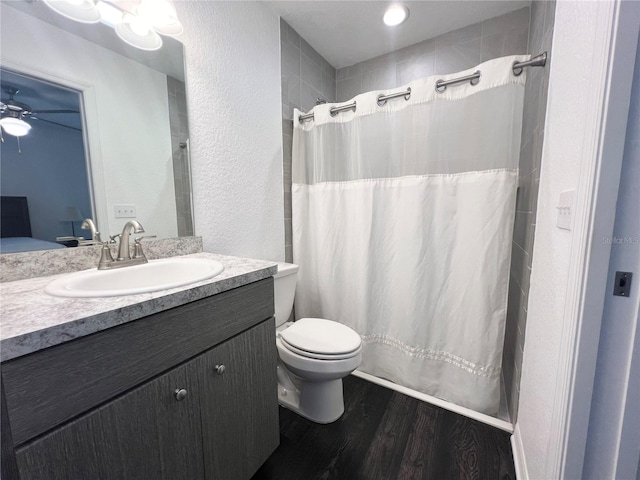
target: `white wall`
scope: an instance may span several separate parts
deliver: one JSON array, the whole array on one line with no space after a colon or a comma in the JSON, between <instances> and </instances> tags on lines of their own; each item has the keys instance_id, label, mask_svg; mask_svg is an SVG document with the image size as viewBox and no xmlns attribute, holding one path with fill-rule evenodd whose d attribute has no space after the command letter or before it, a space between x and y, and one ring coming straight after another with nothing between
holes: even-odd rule
<instances>
[{"instance_id":1,"label":"white wall","mask_svg":"<svg viewBox=\"0 0 640 480\"><path fill-rule=\"evenodd\" d=\"M520 389L519 411L517 424L525 453L529 478L540 479L549 478L545 472L555 390L555 372L559 359L560 341L563 324L562 315L566 298L571 248L572 232L556 228L556 205L561 191L577 187L580 171L580 153L584 137L578 121L572 136L563 137L573 119L584 119L589 110L588 99L589 75L571 75L571 64L580 64L580 58L589 48L581 43L591 30L591 22L589 4L575 3L576 18L572 20L567 12L568 6L558 2L556 11L553 43L554 53L550 61L551 76L541 171L528 312ZM565 64L563 59L571 50L576 53L575 61ZM572 30L583 33L575 36L575 42L563 35ZM558 115L559 109L566 109L567 115Z\"/></svg>"},{"instance_id":2,"label":"white wall","mask_svg":"<svg viewBox=\"0 0 640 480\"><path fill-rule=\"evenodd\" d=\"M284 259L282 161L279 17L261 2L185 1L174 2L186 31L180 38L185 47L194 203L195 233L203 237L204 251L275 260Z\"/></svg>"},{"instance_id":3,"label":"white wall","mask_svg":"<svg viewBox=\"0 0 640 480\"><path fill-rule=\"evenodd\" d=\"M69 82L90 88L85 95L93 95L90 104L98 111L98 118L89 127L89 135L94 137L91 155L94 178L96 208L98 216L98 227L104 233L116 234L121 231L126 219L115 219L112 204L137 204L137 217L149 235L172 237L177 235L177 225L168 111L167 83L165 75L2 4L1 8L2 44L2 64L47 78L57 78L63 83Z\"/></svg>"},{"instance_id":4,"label":"white wall","mask_svg":"<svg viewBox=\"0 0 640 480\"><path fill-rule=\"evenodd\" d=\"M624 88L616 89L624 82L620 76L607 77L608 67L621 64L619 50L610 51L615 3L558 1L556 10L548 103L537 219L522 375L519 414L514 437L516 464L524 478L580 478L595 366L596 352L606 276L592 274L606 270L608 246L601 241L604 231L612 232L615 206L624 138L624 128L613 128L626 113ZM557 206L561 191L576 188L573 231L556 228ZM605 87L610 80L613 93L609 98ZM633 59L624 66L625 76L633 65ZM631 78L628 74L626 101L627 106ZM591 224L591 213L595 207L598 213ZM605 101L612 102L606 110ZM591 385L588 377L591 368Z\"/></svg>"}]
</instances>

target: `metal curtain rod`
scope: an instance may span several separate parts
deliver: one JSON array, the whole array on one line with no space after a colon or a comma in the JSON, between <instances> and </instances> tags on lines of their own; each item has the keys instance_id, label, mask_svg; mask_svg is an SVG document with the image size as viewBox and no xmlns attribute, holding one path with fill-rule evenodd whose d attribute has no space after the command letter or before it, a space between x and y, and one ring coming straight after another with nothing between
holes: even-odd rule
<instances>
[{"instance_id":1,"label":"metal curtain rod","mask_svg":"<svg viewBox=\"0 0 640 480\"><path fill-rule=\"evenodd\" d=\"M513 75L518 76L522 73L524 67L543 67L546 65L547 57L547 52L543 52L543 53L534 57L527 61L523 62L515 62L512 66Z\"/></svg>"},{"instance_id":2,"label":"metal curtain rod","mask_svg":"<svg viewBox=\"0 0 640 480\"><path fill-rule=\"evenodd\" d=\"M332 117L336 115L341 112L351 110L356 111L356 101L352 102L352 103L336 107L332 107L330 110L330 114ZM314 113L312 112L307 114L299 116L299 122L301 123L306 120L314 118Z\"/></svg>"},{"instance_id":3,"label":"metal curtain rod","mask_svg":"<svg viewBox=\"0 0 640 480\"><path fill-rule=\"evenodd\" d=\"M401 97L404 97L405 100L409 100L411 95L411 89L409 86L406 91L403 91L395 93L384 95L378 95L377 102L378 106L382 106L386 104L388 100Z\"/></svg>"},{"instance_id":4,"label":"metal curtain rod","mask_svg":"<svg viewBox=\"0 0 640 480\"><path fill-rule=\"evenodd\" d=\"M435 89L437 93L442 93L446 90L447 86L462 83L469 81L470 85L476 85L479 83L481 76L481 71L477 69L473 74L449 80L440 80L436 81Z\"/></svg>"},{"instance_id":5,"label":"metal curtain rod","mask_svg":"<svg viewBox=\"0 0 640 480\"><path fill-rule=\"evenodd\" d=\"M472 85L477 85L481 77L481 71L478 70L472 74L449 80L440 80L436 81L435 89L437 93L442 93L446 90L447 86L467 82L467 81ZM547 51L524 62L514 62L512 66L512 71L515 77L521 75L524 67L545 67L547 59ZM384 95L377 96L377 102L379 106L385 105L388 100L401 97L409 101L411 94L411 89L410 87L405 91ZM332 117L343 111L351 110L356 111L356 102L331 108L330 113ZM314 118L314 112L298 116L300 123Z\"/></svg>"},{"instance_id":6,"label":"metal curtain rod","mask_svg":"<svg viewBox=\"0 0 640 480\"><path fill-rule=\"evenodd\" d=\"M481 76L481 71L477 70L473 74L445 81L443 80L437 80L435 88L436 92L443 93L448 85L452 85L469 81L471 85L476 85L479 83ZM547 52L543 52L543 53L524 62L514 62L512 65L512 71L515 77L521 75L524 68L527 67L536 67L540 66L544 67L546 64L547 56Z\"/></svg>"}]
</instances>

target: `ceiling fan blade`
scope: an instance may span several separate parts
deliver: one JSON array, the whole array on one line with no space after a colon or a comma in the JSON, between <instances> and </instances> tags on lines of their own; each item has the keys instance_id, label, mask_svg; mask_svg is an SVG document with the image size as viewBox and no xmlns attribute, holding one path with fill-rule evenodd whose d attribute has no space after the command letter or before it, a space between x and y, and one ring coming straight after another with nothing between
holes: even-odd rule
<instances>
[{"instance_id":1,"label":"ceiling fan blade","mask_svg":"<svg viewBox=\"0 0 640 480\"><path fill-rule=\"evenodd\" d=\"M32 120L35 120L39 122L43 122L51 124L58 126L75 130L80 131L83 129L72 126L45 119L36 117L32 117Z\"/></svg>"},{"instance_id":2,"label":"ceiling fan blade","mask_svg":"<svg viewBox=\"0 0 640 480\"><path fill-rule=\"evenodd\" d=\"M55 109L53 110L31 110L30 112L34 114L41 113L80 113L80 112L76 110L64 109Z\"/></svg>"}]
</instances>

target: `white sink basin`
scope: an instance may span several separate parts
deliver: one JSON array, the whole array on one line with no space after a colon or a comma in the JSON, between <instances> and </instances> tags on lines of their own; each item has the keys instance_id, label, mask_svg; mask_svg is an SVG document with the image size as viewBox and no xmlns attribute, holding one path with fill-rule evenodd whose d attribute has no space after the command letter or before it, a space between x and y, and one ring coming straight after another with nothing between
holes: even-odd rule
<instances>
[{"instance_id":1,"label":"white sink basin","mask_svg":"<svg viewBox=\"0 0 640 480\"><path fill-rule=\"evenodd\" d=\"M167 258L169 259L153 260L146 264L119 268L111 270L89 270L68 274L53 281L45 287L45 292L53 296L68 297L103 297L127 295L152 292L186 285L215 277L223 271L224 267L220 262L208 259L192 258Z\"/></svg>"}]
</instances>

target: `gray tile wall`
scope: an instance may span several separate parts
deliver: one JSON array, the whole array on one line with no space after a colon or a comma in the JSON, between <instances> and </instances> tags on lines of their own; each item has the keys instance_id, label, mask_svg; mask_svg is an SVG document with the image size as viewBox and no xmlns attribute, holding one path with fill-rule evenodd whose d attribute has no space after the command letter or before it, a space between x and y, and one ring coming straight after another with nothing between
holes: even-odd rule
<instances>
[{"instance_id":1,"label":"gray tile wall","mask_svg":"<svg viewBox=\"0 0 640 480\"><path fill-rule=\"evenodd\" d=\"M321 98L329 102L336 102L336 70L314 49L289 26L282 18L280 24L281 46L282 108L283 138L283 164L285 251L285 261L292 262L291 191L291 160L293 126L292 121L294 107L306 112L315 106L317 98Z\"/></svg>"},{"instance_id":2,"label":"gray tile wall","mask_svg":"<svg viewBox=\"0 0 640 480\"><path fill-rule=\"evenodd\" d=\"M529 6L516 11L479 23L471 25L357 64L337 70L337 102L344 102L356 95L367 91L393 89L416 79L436 74L447 74L470 68L486 60L507 55L526 53L530 12Z\"/></svg>"},{"instance_id":3,"label":"gray tile wall","mask_svg":"<svg viewBox=\"0 0 640 480\"><path fill-rule=\"evenodd\" d=\"M532 68L528 70L525 90L523 123L519 166L520 172L512 248L508 305L503 360L502 364L508 403L511 419L515 422L517 416L520 380L527 315L527 305L529 290L539 182L550 67L552 59L551 48L555 9L555 1L534 0L531 5L531 15L528 53L535 55L547 51L549 56L546 68Z\"/></svg>"},{"instance_id":4,"label":"gray tile wall","mask_svg":"<svg viewBox=\"0 0 640 480\"><path fill-rule=\"evenodd\" d=\"M185 83L167 75L167 83L169 99L169 108L172 156L178 228L178 236L190 236L194 235L191 194L191 183L188 142L188 121Z\"/></svg>"}]
</instances>

